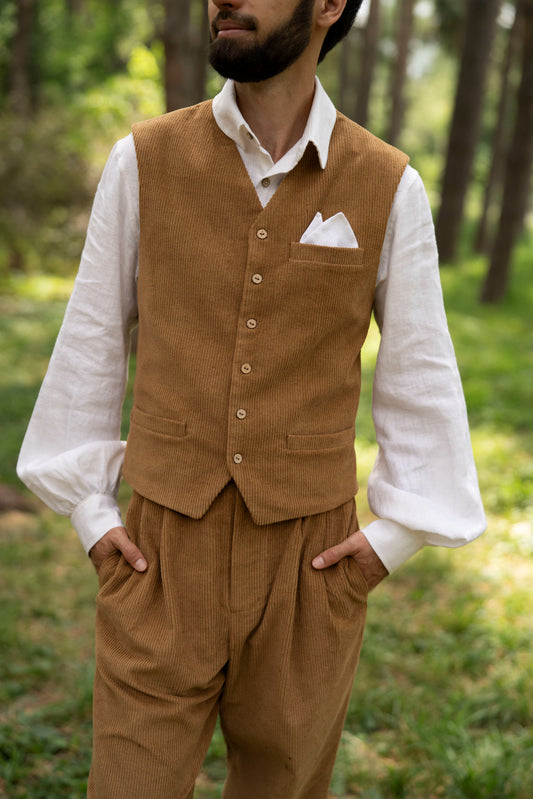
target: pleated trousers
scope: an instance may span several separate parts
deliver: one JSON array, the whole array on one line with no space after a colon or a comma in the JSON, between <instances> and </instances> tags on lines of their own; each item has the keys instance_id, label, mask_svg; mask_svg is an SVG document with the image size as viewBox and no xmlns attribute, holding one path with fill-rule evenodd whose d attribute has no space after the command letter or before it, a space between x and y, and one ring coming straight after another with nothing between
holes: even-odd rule
<instances>
[{"instance_id":1,"label":"pleated trousers","mask_svg":"<svg viewBox=\"0 0 533 799\"><path fill-rule=\"evenodd\" d=\"M366 614L367 586L355 560L350 557L323 571L314 570L310 561L324 549L339 542L358 528L354 500L322 514L261 526L254 524L234 483L229 483L204 517L196 521L134 494L127 513L127 530L150 564L145 573L135 573L118 552L107 557L100 570L96 625L96 672L94 692L94 745L88 792L89 799L191 799L218 715L227 746L227 775L223 799L326 799L360 650Z\"/></svg>"}]
</instances>

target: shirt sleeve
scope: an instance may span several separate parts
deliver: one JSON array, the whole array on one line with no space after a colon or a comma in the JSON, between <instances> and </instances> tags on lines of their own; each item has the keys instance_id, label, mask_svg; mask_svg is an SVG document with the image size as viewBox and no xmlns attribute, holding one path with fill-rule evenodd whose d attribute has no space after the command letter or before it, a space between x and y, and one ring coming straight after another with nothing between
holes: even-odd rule
<instances>
[{"instance_id":1,"label":"shirt sleeve","mask_svg":"<svg viewBox=\"0 0 533 799\"><path fill-rule=\"evenodd\" d=\"M137 318L136 275L138 256L139 225L137 164L132 134L115 145L106 164L94 201L79 270L61 329L26 434L18 461L17 472L21 480L56 512L70 517L87 552L110 528L123 524L116 500L121 473L125 443L120 440L121 414L127 376L131 330Z\"/></svg>"},{"instance_id":2,"label":"shirt sleeve","mask_svg":"<svg viewBox=\"0 0 533 799\"><path fill-rule=\"evenodd\" d=\"M372 411L378 446L378 455L368 483L369 507L378 518L363 529L366 537L389 571L393 571L424 545L458 547L476 538L485 530L486 524L472 451L464 396L444 310L434 229L428 199L420 177L414 169L407 167L398 187L387 229L376 283L375 314L381 335L374 379Z\"/></svg>"}]
</instances>

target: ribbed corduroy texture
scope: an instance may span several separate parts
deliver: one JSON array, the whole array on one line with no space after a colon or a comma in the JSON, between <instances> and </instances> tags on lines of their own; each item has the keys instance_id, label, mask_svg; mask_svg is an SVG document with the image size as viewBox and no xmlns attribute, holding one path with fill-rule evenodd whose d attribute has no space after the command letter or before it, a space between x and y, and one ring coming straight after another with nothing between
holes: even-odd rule
<instances>
[{"instance_id":1,"label":"ribbed corduroy texture","mask_svg":"<svg viewBox=\"0 0 533 799\"><path fill-rule=\"evenodd\" d=\"M323 549L341 541L358 527L353 499L336 510L311 517L262 526L255 526L234 484L230 483L201 520L193 520L157 505L134 494L127 517L128 533L148 557L148 572L137 574L117 553L104 562L100 575L96 632L97 671L94 698L94 750L88 799L188 799L204 757L218 711L228 746L228 777L224 795L228 799L325 799L360 650L366 612L367 586L352 557L324 571L313 570L310 560Z\"/></svg>"},{"instance_id":2,"label":"ribbed corduroy texture","mask_svg":"<svg viewBox=\"0 0 533 799\"><path fill-rule=\"evenodd\" d=\"M135 399L123 475L142 496L197 519L202 516L225 484L233 477L254 520L260 524L322 512L346 502L357 490L354 448L355 422L360 386L359 352L368 330L381 247L394 195L408 158L339 115L334 129L326 169L322 171L312 145L263 210L236 148L215 123L209 102L133 126L140 181L139 339ZM318 210L326 219L342 210L358 238L360 249L329 248L298 243Z\"/></svg>"}]
</instances>

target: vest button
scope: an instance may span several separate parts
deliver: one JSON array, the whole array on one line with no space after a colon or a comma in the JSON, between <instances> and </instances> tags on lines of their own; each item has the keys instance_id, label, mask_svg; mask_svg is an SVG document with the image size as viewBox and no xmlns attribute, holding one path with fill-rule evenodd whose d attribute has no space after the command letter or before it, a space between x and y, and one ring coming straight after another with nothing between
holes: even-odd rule
<instances>
[{"instance_id":1,"label":"vest button","mask_svg":"<svg viewBox=\"0 0 533 799\"><path fill-rule=\"evenodd\" d=\"M248 329L255 329L257 326L257 321L254 319L249 319L248 321L247 319L246 325Z\"/></svg>"},{"instance_id":2,"label":"vest button","mask_svg":"<svg viewBox=\"0 0 533 799\"><path fill-rule=\"evenodd\" d=\"M264 240L268 237L268 233L267 230L263 229L259 229L256 234L257 236L260 240Z\"/></svg>"},{"instance_id":3,"label":"vest button","mask_svg":"<svg viewBox=\"0 0 533 799\"><path fill-rule=\"evenodd\" d=\"M241 420L245 419L247 415L247 413L245 409L238 409L236 413L237 418Z\"/></svg>"},{"instance_id":4,"label":"vest button","mask_svg":"<svg viewBox=\"0 0 533 799\"><path fill-rule=\"evenodd\" d=\"M248 363L244 363L241 367L241 372L244 374L249 374L252 370L252 368L250 364Z\"/></svg>"},{"instance_id":5,"label":"vest button","mask_svg":"<svg viewBox=\"0 0 533 799\"><path fill-rule=\"evenodd\" d=\"M257 285L258 285L262 282L263 278L261 274L257 273L252 276L252 282Z\"/></svg>"},{"instance_id":6,"label":"vest button","mask_svg":"<svg viewBox=\"0 0 533 799\"><path fill-rule=\"evenodd\" d=\"M235 453L233 456L233 460L235 464L241 464L243 460L243 458L242 454L238 453Z\"/></svg>"}]
</instances>

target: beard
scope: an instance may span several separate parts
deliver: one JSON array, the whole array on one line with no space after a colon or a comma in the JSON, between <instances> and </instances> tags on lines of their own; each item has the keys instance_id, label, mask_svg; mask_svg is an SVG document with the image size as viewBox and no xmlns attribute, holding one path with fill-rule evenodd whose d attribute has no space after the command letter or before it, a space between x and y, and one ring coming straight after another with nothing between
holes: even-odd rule
<instances>
[{"instance_id":1,"label":"beard","mask_svg":"<svg viewBox=\"0 0 533 799\"><path fill-rule=\"evenodd\" d=\"M290 19L281 24L263 39L253 35L254 41L248 43L240 41L240 37L217 38L217 20L233 20L251 31L256 31L256 22L253 17L229 11L221 11L212 23L209 53L209 63L222 76L241 83L265 81L281 73L297 60L307 47L311 37L314 0L300 0Z\"/></svg>"}]
</instances>

